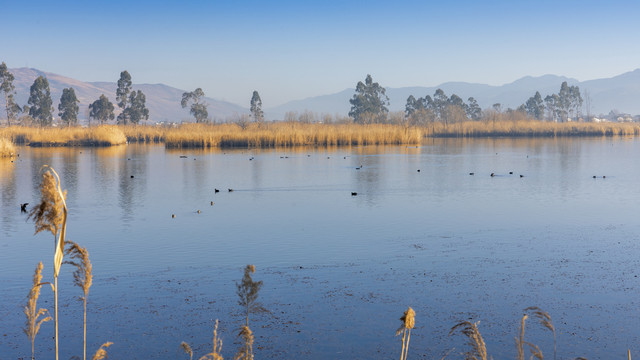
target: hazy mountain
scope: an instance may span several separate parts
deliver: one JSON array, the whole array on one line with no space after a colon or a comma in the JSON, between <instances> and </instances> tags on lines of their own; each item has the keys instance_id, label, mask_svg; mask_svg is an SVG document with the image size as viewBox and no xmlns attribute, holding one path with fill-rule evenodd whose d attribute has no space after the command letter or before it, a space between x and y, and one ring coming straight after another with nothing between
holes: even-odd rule
<instances>
[{"instance_id":1,"label":"hazy mountain","mask_svg":"<svg viewBox=\"0 0 640 360\"><path fill-rule=\"evenodd\" d=\"M16 88L16 102L21 106L27 104L30 88L36 78L42 75L48 79L54 108L54 116L57 117L58 112L57 108L63 88L73 87L80 102L79 118L82 121L88 118L88 105L98 99L104 93L114 105L117 114L119 108L116 103L115 96L117 86L115 82L84 82L51 73L29 68L8 69L15 77L14 84ZM150 122L168 121L177 122L184 120L193 121L188 109L183 109L180 105L182 94L186 91L161 84L137 84L133 83L132 90L140 90L146 95L146 102L150 115ZM208 110L210 117L217 119L223 119L239 113L248 113L248 109L231 103L210 98L204 98L209 105Z\"/></svg>"},{"instance_id":2,"label":"hazy mountain","mask_svg":"<svg viewBox=\"0 0 640 360\"><path fill-rule=\"evenodd\" d=\"M553 75L547 75L536 77L527 76L505 85L499 86L460 82L449 82L433 87L419 87L385 88L390 101L389 111L404 111L406 100L411 94L416 97L432 96L439 87L449 96L456 94L466 101L470 97L474 97L482 109L489 108L496 103L500 103L503 109L516 108L522 104L538 90L543 98L547 95L558 93L562 82L566 80L569 86L578 85L584 99L587 91L591 100L591 114L608 114L612 109L632 114L640 114L640 69L611 78L591 80L581 82L575 79ZM350 88L334 94L314 97L289 102L273 108L267 108L265 112L269 118L282 119L287 111L295 111L299 113L307 110L319 113L347 115L350 108L349 100L355 92L355 88Z\"/></svg>"}]
</instances>

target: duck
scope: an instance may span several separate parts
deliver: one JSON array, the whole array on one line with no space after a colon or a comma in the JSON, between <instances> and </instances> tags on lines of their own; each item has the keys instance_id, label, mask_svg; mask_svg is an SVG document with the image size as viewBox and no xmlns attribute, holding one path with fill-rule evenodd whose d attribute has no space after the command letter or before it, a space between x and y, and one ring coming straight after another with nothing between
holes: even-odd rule
<instances>
[{"instance_id":1,"label":"duck","mask_svg":"<svg viewBox=\"0 0 640 360\"><path fill-rule=\"evenodd\" d=\"M24 204L20 204L21 211L22 213L26 213L27 211L27 207L29 203L22 203Z\"/></svg>"}]
</instances>

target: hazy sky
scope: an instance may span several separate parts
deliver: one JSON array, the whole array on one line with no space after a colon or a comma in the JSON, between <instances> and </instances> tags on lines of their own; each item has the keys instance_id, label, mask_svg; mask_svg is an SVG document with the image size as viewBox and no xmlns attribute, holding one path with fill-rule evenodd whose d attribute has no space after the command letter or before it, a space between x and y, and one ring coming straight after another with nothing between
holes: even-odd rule
<instances>
[{"instance_id":1,"label":"hazy sky","mask_svg":"<svg viewBox=\"0 0 640 360\"><path fill-rule=\"evenodd\" d=\"M259 91L265 108L292 100L337 92L353 86L369 74L384 87L434 86L451 80L502 85L527 75L555 74L586 80L614 76L640 67L640 27L638 21L640 2L611 0L495 1L304 1L119 1L36 1L4 1L1 8L0 60L12 68L27 66L86 81L117 81L121 70L128 69L135 83L162 83L186 90L201 87L208 96L248 106L253 89Z\"/></svg>"}]
</instances>

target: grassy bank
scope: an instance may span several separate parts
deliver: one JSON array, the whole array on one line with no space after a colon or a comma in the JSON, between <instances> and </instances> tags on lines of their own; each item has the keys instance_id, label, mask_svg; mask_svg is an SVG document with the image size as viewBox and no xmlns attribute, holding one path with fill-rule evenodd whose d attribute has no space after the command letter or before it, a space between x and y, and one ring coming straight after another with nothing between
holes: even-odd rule
<instances>
[{"instance_id":1,"label":"grassy bank","mask_svg":"<svg viewBox=\"0 0 640 360\"><path fill-rule=\"evenodd\" d=\"M146 126L122 126L108 125L89 128L74 127L70 128L54 128L14 127L0 128L0 138L5 138L14 143L35 146L107 146L123 144L127 142L156 143L164 143L167 148L205 148L250 147L259 148L305 146L343 146L420 144L425 137L558 137L581 136L640 136L640 123L558 123L522 120L524 121L507 121L485 122L472 121L450 124L434 123L423 126L408 127L395 124L371 124L367 125L347 124L314 124L294 122L265 123L261 124L253 123L243 126L233 123L211 125L203 124L185 124L174 127Z\"/></svg>"},{"instance_id":2,"label":"grassy bank","mask_svg":"<svg viewBox=\"0 0 640 360\"><path fill-rule=\"evenodd\" d=\"M9 138L5 138L0 136L0 158L3 157L10 157L15 155L16 151L15 147Z\"/></svg>"}]
</instances>

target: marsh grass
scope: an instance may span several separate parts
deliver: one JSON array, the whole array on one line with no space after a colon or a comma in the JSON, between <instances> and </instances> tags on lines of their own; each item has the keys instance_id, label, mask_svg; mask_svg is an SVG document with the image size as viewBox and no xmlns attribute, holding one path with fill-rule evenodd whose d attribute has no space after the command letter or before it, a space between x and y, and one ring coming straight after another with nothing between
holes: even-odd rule
<instances>
[{"instance_id":1,"label":"marsh grass","mask_svg":"<svg viewBox=\"0 0 640 360\"><path fill-rule=\"evenodd\" d=\"M0 158L5 157L11 157L15 156L16 152L16 149L13 143L9 138L1 137L0 138Z\"/></svg>"},{"instance_id":2,"label":"marsh grass","mask_svg":"<svg viewBox=\"0 0 640 360\"><path fill-rule=\"evenodd\" d=\"M37 308L37 302L40 295L40 288L42 285L42 274L41 274L43 266L42 262L39 262L36 268L33 278L33 284L28 296L27 304L24 308L24 314L26 315L27 319L25 323L25 327L23 330L31 342L31 358L35 360L35 338L39 330L42 323L52 320L51 316L49 316L47 309Z\"/></svg>"},{"instance_id":3,"label":"marsh grass","mask_svg":"<svg viewBox=\"0 0 640 360\"><path fill-rule=\"evenodd\" d=\"M218 320L216 320L214 329L213 334L213 347L211 352L199 358L199 360L223 360L223 356L221 354L222 344L222 340L218 338L217 330L218 328ZM193 352L190 345L183 341L180 345L181 349L193 359Z\"/></svg>"},{"instance_id":4,"label":"marsh grass","mask_svg":"<svg viewBox=\"0 0 640 360\"><path fill-rule=\"evenodd\" d=\"M113 125L104 125L90 128L77 127L51 128L26 127L14 126L0 129L0 137L9 138L14 144L22 144L36 147L69 146L108 146L124 144L128 141L120 127Z\"/></svg>"},{"instance_id":5,"label":"marsh grass","mask_svg":"<svg viewBox=\"0 0 640 360\"><path fill-rule=\"evenodd\" d=\"M526 312L531 312L539 320L541 325L545 328L552 332L554 340L554 360L556 359L557 350L557 346L556 331L551 318L548 313L539 308L534 306L535 307L529 307L523 310Z\"/></svg>"}]
</instances>

